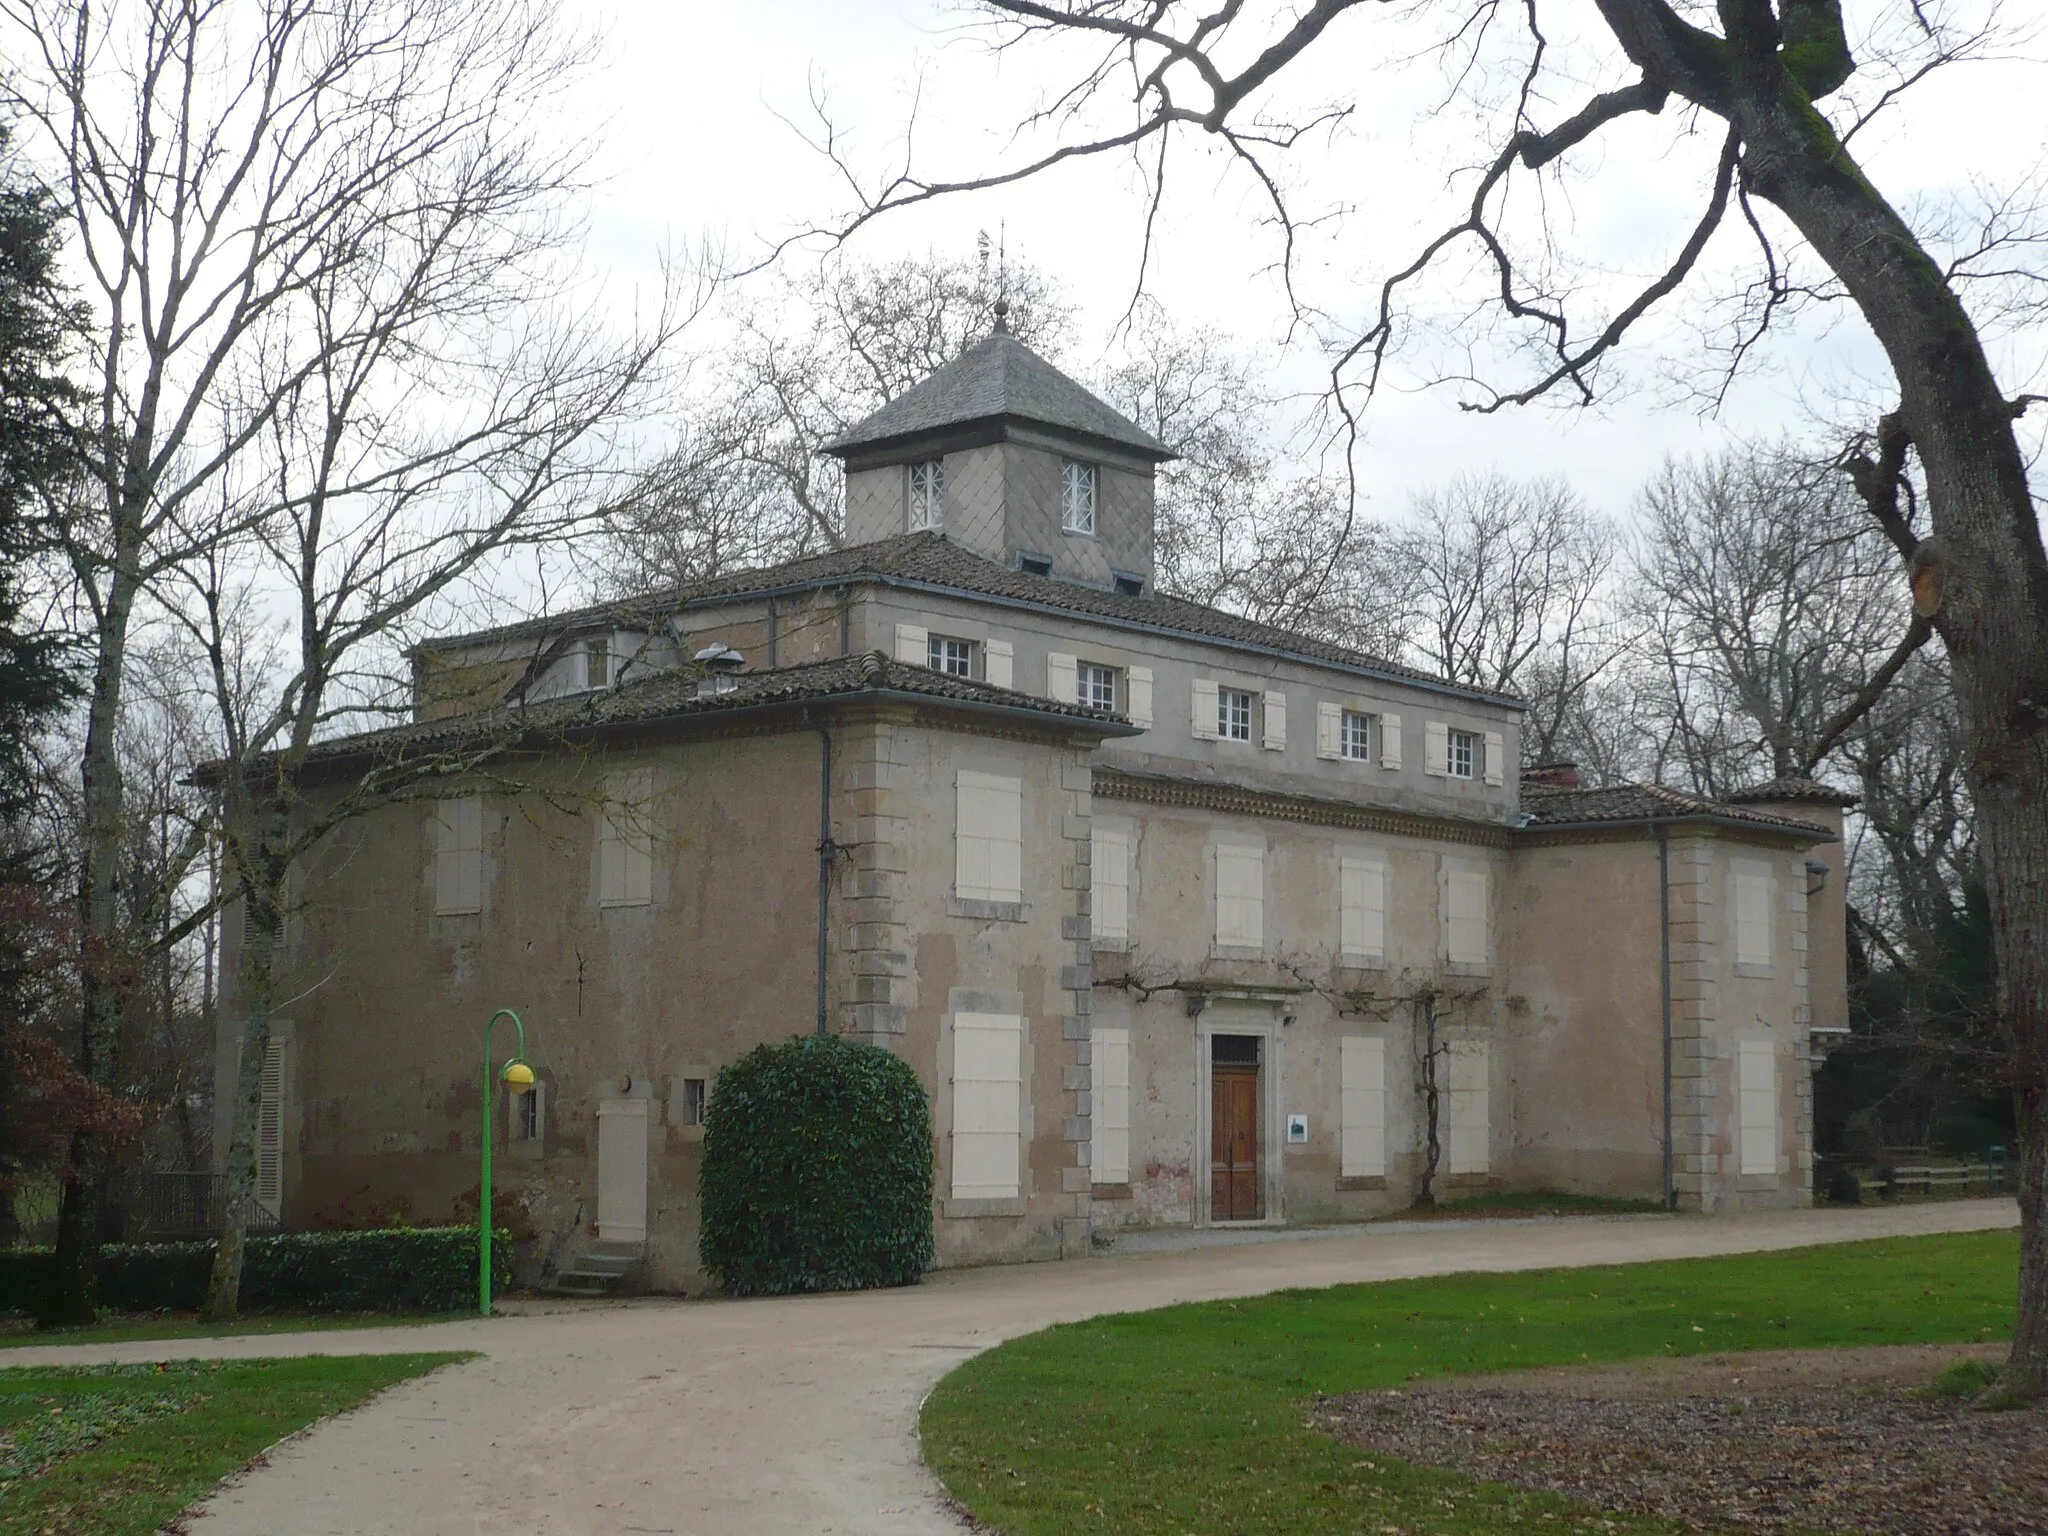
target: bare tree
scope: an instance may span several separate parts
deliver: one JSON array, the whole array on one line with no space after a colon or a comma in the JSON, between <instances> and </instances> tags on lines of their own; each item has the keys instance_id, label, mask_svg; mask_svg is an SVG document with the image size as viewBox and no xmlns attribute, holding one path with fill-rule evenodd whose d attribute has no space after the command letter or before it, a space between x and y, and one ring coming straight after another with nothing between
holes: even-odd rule
<instances>
[{"instance_id":1,"label":"bare tree","mask_svg":"<svg viewBox=\"0 0 2048 1536\"><path fill-rule=\"evenodd\" d=\"M1939 633L1950 655L1999 962L1999 1014L2014 1043L2023 1145L2021 1299L2006 1383L2016 1397L2048 1392L2048 941L2036 919L2048 896L2048 654L2048 563L2014 423L2037 399L2003 390L1965 294L1994 283L2037 304L2045 275L2027 260L2038 219L2023 205L1957 248L1937 222L1917 233L1856 160L1855 136L1932 70L1984 51L1990 36L1922 3L1887 6L1853 49L1840 0L1719 0L1711 9L1658 0L1595 0L1599 24L1572 49L1552 50L1541 0L1510 14L1480 0L1436 0L1401 13L1434 32L1464 89L1512 78L1507 102L1479 101L1478 122L1497 125L1458 209L1381 283L1365 319L1344 344L1332 380L1346 411L1355 385L1369 392L1408 333L1409 305L1427 281L1480 280L1512 345L1497 365L1481 356L1463 385L1470 408L1492 411L1562 391L1585 400L1641 319L1685 287L1724 224L1754 241L1753 281L1735 297L1727 358L1739 365L1787 307L1823 294L1845 297L1884 349L1898 399L1844 463L1914 581L1920 633ZM984 0L1007 46L1084 44L1093 51L1033 124L1056 140L1012 165L970 176L930 177L908 163L868 188L840 233L909 203L1015 181L1085 155L1145 153L1154 197L1164 196L1167 147L1183 132L1209 137L1244 166L1269 202L1290 263L1298 233L1278 162L1347 104L1305 117L1283 95L1304 62L1362 46L1366 0L1325 0L1267 11L1144 0ZM1608 285L1574 283L1569 232L1549 226L1546 187L1623 123L1637 133L1675 101L1674 143L1713 121L1719 146L1692 156L1698 199L1662 270L1610 303Z\"/></svg>"},{"instance_id":2,"label":"bare tree","mask_svg":"<svg viewBox=\"0 0 2048 1536\"><path fill-rule=\"evenodd\" d=\"M12 62L0 100L39 135L29 149L51 167L93 308L96 473L79 498L69 557L94 648L82 770L81 903L89 939L116 930L125 797L118 743L133 626L174 577L209 592L231 545L311 561L284 589L284 602L339 587L352 601L300 613L314 703L285 717L320 723L366 610L389 610L395 591L429 585L422 567L460 563L481 524L563 472L566 422L615 388L620 361L557 320L521 325L496 306L522 278L546 292L575 274L528 259L574 236L561 194L577 186L585 146L553 134L545 108L586 56L540 4L454 0L156 0L105 9L74 0L0 0L0 49ZM86 1178L67 1188L47 1322L89 1319L93 1304L94 1182ZM100 1082L112 1075L122 1001L108 987L87 985L82 1067ZM396 535L415 514L442 535L379 546L371 505ZM490 384L473 399L442 394L467 365L486 367Z\"/></svg>"}]
</instances>

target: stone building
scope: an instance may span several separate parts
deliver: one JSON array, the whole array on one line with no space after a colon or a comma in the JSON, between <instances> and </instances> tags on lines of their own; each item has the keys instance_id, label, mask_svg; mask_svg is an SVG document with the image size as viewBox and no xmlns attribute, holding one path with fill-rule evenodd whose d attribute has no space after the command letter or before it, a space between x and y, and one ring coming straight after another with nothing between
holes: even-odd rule
<instances>
[{"instance_id":1,"label":"stone building","mask_svg":"<svg viewBox=\"0 0 2048 1536\"><path fill-rule=\"evenodd\" d=\"M940 1263L1072 1255L1124 1227L1357 1221L1466 1189L1540 1189L1659 1199L1696 1211L1805 1204L1810 1181L1810 1039L1846 1025L1840 796L1796 780L1716 803L1661 787L1581 788L1568 768L1521 769L1519 702L1154 591L1153 472L1168 450L1005 333L994 333L831 445L847 466L847 546L832 553L439 642L416 655L416 721L326 744L307 775L312 799L343 793L371 764L439 755L454 767L440 798L387 804L346 821L303 864L284 941L290 997L268 1067L260 1186L288 1227L402 1200L419 1216L446 1212L476 1180L479 1027L500 1006L520 1011L541 1091L501 1113L501 1178L519 1193L552 1269L599 1241L627 1246L657 1288L695 1284L695 1190L705 1104L720 1067L758 1043L821 1027L886 1046L915 1065L933 1102Z\"/></svg>"}]
</instances>

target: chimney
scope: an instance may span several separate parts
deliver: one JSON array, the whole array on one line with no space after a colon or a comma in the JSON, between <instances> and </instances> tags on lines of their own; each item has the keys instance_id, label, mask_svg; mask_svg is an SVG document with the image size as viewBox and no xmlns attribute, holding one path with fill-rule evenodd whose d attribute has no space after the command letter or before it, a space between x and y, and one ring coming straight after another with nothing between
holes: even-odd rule
<instances>
[{"instance_id":1,"label":"chimney","mask_svg":"<svg viewBox=\"0 0 2048 1536\"><path fill-rule=\"evenodd\" d=\"M714 643L697 652L693 660L704 669L697 686L697 697L706 698L734 691L738 685L738 674L745 669L744 654L733 647L723 643Z\"/></svg>"},{"instance_id":2,"label":"chimney","mask_svg":"<svg viewBox=\"0 0 2048 1536\"><path fill-rule=\"evenodd\" d=\"M1528 766L1521 771L1520 780L1524 787L1567 789L1577 789L1582 786L1577 764L1568 760Z\"/></svg>"}]
</instances>

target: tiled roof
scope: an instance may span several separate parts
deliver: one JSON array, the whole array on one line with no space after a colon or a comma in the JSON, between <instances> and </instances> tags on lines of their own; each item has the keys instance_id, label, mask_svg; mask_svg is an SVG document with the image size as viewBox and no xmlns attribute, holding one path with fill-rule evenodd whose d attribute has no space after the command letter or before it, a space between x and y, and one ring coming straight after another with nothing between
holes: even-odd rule
<instances>
[{"instance_id":1,"label":"tiled roof","mask_svg":"<svg viewBox=\"0 0 2048 1536\"><path fill-rule=\"evenodd\" d=\"M1813 779L1795 775L1782 777L1730 792L1722 798L1729 804L1762 803L1766 802L1823 804L1845 807L1857 803L1859 796Z\"/></svg>"},{"instance_id":2,"label":"tiled roof","mask_svg":"<svg viewBox=\"0 0 2048 1536\"><path fill-rule=\"evenodd\" d=\"M1155 459L1175 457L1169 448L1028 348L999 324L997 330L827 444L825 451L841 455L971 423L1010 419L1050 426L1128 448Z\"/></svg>"},{"instance_id":3,"label":"tiled roof","mask_svg":"<svg viewBox=\"0 0 2048 1536\"><path fill-rule=\"evenodd\" d=\"M1818 839L1832 839L1832 834L1816 824L1735 805L1661 785L1625 784L1600 788L1564 789L1525 783L1521 792L1521 806L1532 828L1706 818L1768 830L1809 834Z\"/></svg>"},{"instance_id":4,"label":"tiled roof","mask_svg":"<svg viewBox=\"0 0 2048 1536\"><path fill-rule=\"evenodd\" d=\"M1016 570L964 549L937 532L919 532L795 560L776 566L740 572L638 598L598 605L451 639L442 645L509 641L600 624L636 629L661 623L678 610L798 587L868 581L919 586L1058 609L1118 624L1129 624L1274 652L1446 690L1480 701L1519 705L1514 697L1450 683L1432 674L1187 600L1158 594L1136 596Z\"/></svg>"},{"instance_id":5,"label":"tiled roof","mask_svg":"<svg viewBox=\"0 0 2048 1536\"><path fill-rule=\"evenodd\" d=\"M726 712L752 707L873 694L910 694L1094 724L1106 735L1136 734L1121 716L892 661L879 651L788 668L735 674L731 690L699 696L703 668L666 670L611 690L552 699L522 707L504 707L400 725L331 739L314 747L310 762L362 755L397 755L442 749L496 736L524 737Z\"/></svg>"}]
</instances>

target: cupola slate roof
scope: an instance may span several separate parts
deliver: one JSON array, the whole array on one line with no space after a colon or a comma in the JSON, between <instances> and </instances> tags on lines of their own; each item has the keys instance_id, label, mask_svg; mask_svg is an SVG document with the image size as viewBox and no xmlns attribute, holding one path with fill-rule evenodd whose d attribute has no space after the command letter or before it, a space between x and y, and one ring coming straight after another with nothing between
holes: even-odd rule
<instances>
[{"instance_id":1,"label":"cupola slate roof","mask_svg":"<svg viewBox=\"0 0 2048 1536\"><path fill-rule=\"evenodd\" d=\"M1000 317L991 334L824 446L824 451L843 457L905 444L930 434L966 426L1012 420L1052 428L1158 460L1176 457L1172 450L1013 337Z\"/></svg>"}]
</instances>

